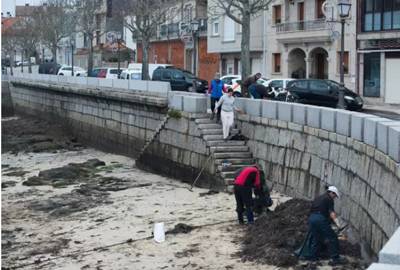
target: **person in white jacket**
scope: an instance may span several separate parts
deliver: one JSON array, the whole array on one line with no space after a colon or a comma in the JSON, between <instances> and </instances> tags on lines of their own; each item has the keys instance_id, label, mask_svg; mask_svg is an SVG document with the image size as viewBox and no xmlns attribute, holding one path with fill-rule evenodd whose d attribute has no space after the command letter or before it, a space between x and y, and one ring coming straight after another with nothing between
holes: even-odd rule
<instances>
[{"instance_id":1,"label":"person in white jacket","mask_svg":"<svg viewBox=\"0 0 400 270\"><path fill-rule=\"evenodd\" d=\"M226 142L228 140L230 129L233 124L234 120L234 110L241 114L243 112L237 108L234 104L235 103L235 99L233 96L233 89L229 88L226 95L223 95L220 99L216 106L215 110L217 110L221 105L221 117L223 128L223 138Z\"/></svg>"}]
</instances>

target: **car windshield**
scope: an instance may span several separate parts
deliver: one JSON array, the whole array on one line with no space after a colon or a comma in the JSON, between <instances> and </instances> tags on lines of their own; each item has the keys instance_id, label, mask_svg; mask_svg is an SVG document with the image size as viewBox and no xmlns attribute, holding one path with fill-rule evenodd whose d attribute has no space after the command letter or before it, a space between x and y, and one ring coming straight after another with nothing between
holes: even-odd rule
<instances>
[{"instance_id":1,"label":"car windshield","mask_svg":"<svg viewBox=\"0 0 400 270\"><path fill-rule=\"evenodd\" d=\"M85 70L79 67L74 67L74 70L80 71L84 71Z\"/></svg>"},{"instance_id":2,"label":"car windshield","mask_svg":"<svg viewBox=\"0 0 400 270\"><path fill-rule=\"evenodd\" d=\"M187 71L185 71L183 72L186 77L190 79L192 79L196 77L191 73Z\"/></svg>"},{"instance_id":3,"label":"car windshield","mask_svg":"<svg viewBox=\"0 0 400 270\"><path fill-rule=\"evenodd\" d=\"M330 86L334 87L335 88L339 88L340 87L339 83L336 82L331 80L326 80L325 82Z\"/></svg>"}]
</instances>

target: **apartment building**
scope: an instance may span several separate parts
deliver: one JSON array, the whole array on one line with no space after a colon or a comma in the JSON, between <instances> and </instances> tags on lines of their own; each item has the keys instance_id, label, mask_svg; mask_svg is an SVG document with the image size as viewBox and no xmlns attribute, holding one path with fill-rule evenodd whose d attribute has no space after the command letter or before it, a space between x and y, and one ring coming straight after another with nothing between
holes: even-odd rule
<instances>
[{"instance_id":1,"label":"apartment building","mask_svg":"<svg viewBox=\"0 0 400 270\"><path fill-rule=\"evenodd\" d=\"M400 72L400 0L358 0L358 28L357 42L358 48L358 73L359 83L358 88L360 92L364 97L365 102L372 104L400 104L400 90L398 84L398 80Z\"/></svg>"},{"instance_id":2,"label":"apartment building","mask_svg":"<svg viewBox=\"0 0 400 270\"><path fill-rule=\"evenodd\" d=\"M328 23L322 8L325 0L282 0L281 2L270 7L267 14L267 71L266 76L272 78L304 78L327 79L339 81L340 79L341 24L336 22ZM357 11L355 0L349 16L346 20L345 33L344 60L344 74L346 87L356 91L356 60L357 56L356 45L356 15ZM337 10L332 9L335 15L333 20L338 21ZM332 38L335 34L337 38Z\"/></svg>"},{"instance_id":3,"label":"apartment building","mask_svg":"<svg viewBox=\"0 0 400 270\"><path fill-rule=\"evenodd\" d=\"M241 41L242 27L226 15L221 12L221 16L216 16L210 19L208 31L208 53L219 53L219 69L222 75L233 74L241 74L241 63L240 59L241 55ZM261 72L264 76L265 72L265 63L263 60L263 53L266 49L267 43L264 38L265 34L264 30L265 20L265 12L251 21L250 32L250 44L249 48L250 52L250 62L251 73ZM211 11L217 9L217 4L213 1L208 1L208 7ZM241 15L239 11L237 11L233 14L240 19Z\"/></svg>"},{"instance_id":4,"label":"apartment building","mask_svg":"<svg viewBox=\"0 0 400 270\"><path fill-rule=\"evenodd\" d=\"M218 63L218 54L208 53L207 49L209 45L207 39L207 32L210 25L207 18L207 5L204 4L204 1L194 0L181 2L171 8L164 23L159 26L156 36L150 40L149 59L149 63L167 64L171 64L175 66L192 72L196 71L198 77L204 79L209 80L213 79L219 68ZM200 24L196 36L194 37L190 29L190 24L195 18ZM137 61L142 63L142 48L140 44L137 45ZM195 44L196 50L192 49ZM185 37L183 41L181 37ZM194 42L194 38L196 38L196 42Z\"/></svg>"}]
</instances>

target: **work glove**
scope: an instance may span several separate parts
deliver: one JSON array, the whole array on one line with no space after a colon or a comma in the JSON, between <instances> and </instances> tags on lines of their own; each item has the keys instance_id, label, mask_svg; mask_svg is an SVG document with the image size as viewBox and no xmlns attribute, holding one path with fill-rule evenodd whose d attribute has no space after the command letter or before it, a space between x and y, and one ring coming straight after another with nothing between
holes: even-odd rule
<instances>
[{"instance_id":1,"label":"work glove","mask_svg":"<svg viewBox=\"0 0 400 270\"><path fill-rule=\"evenodd\" d=\"M333 220L338 229L338 231L339 231L341 227L340 224L339 220L340 219L336 218Z\"/></svg>"},{"instance_id":2,"label":"work glove","mask_svg":"<svg viewBox=\"0 0 400 270\"><path fill-rule=\"evenodd\" d=\"M207 91L204 95L206 98L208 95Z\"/></svg>"},{"instance_id":3,"label":"work glove","mask_svg":"<svg viewBox=\"0 0 400 270\"><path fill-rule=\"evenodd\" d=\"M214 113L217 113L218 112L218 108L217 107L214 109Z\"/></svg>"}]
</instances>

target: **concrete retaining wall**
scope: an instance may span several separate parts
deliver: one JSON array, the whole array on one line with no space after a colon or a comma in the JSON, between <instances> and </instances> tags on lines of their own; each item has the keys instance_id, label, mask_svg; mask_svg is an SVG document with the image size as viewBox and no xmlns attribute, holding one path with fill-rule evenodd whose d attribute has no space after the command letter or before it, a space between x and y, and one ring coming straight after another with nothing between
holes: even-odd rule
<instances>
[{"instance_id":1,"label":"concrete retaining wall","mask_svg":"<svg viewBox=\"0 0 400 270\"><path fill-rule=\"evenodd\" d=\"M11 95L16 113L29 115L70 126L72 132L85 144L91 146L114 153L123 154L135 158L143 147L145 143L153 134L165 116L168 109L166 97L156 97L130 93L118 90L104 88L92 89L75 85L66 86L61 84L41 82L35 82L24 80L20 81L14 78L11 82Z\"/></svg>"}]
</instances>

